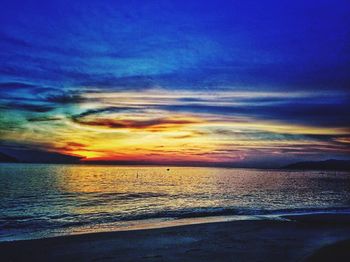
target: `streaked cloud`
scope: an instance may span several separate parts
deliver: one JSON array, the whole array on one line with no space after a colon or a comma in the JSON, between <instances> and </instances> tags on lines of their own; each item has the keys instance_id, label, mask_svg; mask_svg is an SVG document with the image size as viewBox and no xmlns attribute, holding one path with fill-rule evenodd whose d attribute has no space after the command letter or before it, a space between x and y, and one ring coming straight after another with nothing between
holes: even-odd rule
<instances>
[{"instance_id":1,"label":"streaked cloud","mask_svg":"<svg viewBox=\"0 0 350 262\"><path fill-rule=\"evenodd\" d=\"M284 3L273 1L219 1L214 3L193 1L115 1L63 1L31 2L4 1L0 17L0 121L1 148L18 148L62 153L90 160L105 160L153 162L185 161L196 162L238 162L255 163L336 157L349 159L350 109L350 66L348 1L321 1L316 5L300 0Z\"/></svg>"}]
</instances>

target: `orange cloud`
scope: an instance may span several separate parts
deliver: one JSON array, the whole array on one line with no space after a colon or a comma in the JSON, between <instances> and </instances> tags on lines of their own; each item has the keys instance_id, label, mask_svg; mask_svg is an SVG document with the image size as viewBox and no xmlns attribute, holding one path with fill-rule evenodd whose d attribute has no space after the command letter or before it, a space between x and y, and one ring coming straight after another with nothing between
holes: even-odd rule
<instances>
[{"instance_id":1,"label":"orange cloud","mask_svg":"<svg viewBox=\"0 0 350 262\"><path fill-rule=\"evenodd\" d=\"M200 120L193 118L171 119L173 118L156 118L144 120L119 119L105 118L88 119L80 118L76 118L72 120L78 124L91 126L113 128L120 129L124 128L131 129L149 129L153 131L160 131L163 129L180 126L192 124L196 124L201 122Z\"/></svg>"}]
</instances>

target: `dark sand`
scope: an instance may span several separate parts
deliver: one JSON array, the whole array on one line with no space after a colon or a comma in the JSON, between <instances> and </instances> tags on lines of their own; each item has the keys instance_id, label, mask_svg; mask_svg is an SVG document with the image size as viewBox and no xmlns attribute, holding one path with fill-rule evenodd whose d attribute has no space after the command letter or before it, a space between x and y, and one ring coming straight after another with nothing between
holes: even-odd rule
<instances>
[{"instance_id":1,"label":"dark sand","mask_svg":"<svg viewBox=\"0 0 350 262\"><path fill-rule=\"evenodd\" d=\"M105 233L99 233L34 240L9 242L0 243L0 261L134 261L268 261L350 261L350 260L342 260L350 249L350 241L342 242L335 245L326 247L343 240L350 239L350 229L349 216L342 216L317 215L313 216L292 216L293 221L242 221L202 224L155 229Z\"/></svg>"},{"instance_id":2,"label":"dark sand","mask_svg":"<svg viewBox=\"0 0 350 262\"><path fill-rule=\"evenodd\" d=\"M346 241L341 241L331 245L322 248L316 252L307 259L307 262L338 261L350 261L350 240L344 240Z\"/></svg>"}]
</instances>

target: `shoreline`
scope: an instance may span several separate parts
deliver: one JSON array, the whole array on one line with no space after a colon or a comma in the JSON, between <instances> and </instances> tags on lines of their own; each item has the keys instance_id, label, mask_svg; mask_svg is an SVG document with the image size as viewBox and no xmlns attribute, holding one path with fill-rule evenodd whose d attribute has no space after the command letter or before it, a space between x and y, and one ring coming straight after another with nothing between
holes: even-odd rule
<instances>
[{"instance_id":1,"label":"shoreline","mask_svg":"<svg viewBox=\"0 0 350 262\"><path fill-rule=\"evenodd\" d=\"M277 218L280 216L276 216L274 219L266 216L256 215L257 216L249 215L232 215L228 216L210 216L204 217L182 218L177 219L171 218L147 219L141 220L123 221L124 224L120 224L111 228L101 229L95 231L91 230L79 229L74 229L77 231L72 231L68 233L55 232L48 235L41 236L35 235L31 237L27 236L27 237L16 238L12 239L8 237L0 241L0 243L37 240L54 238L76 236L92 234L114 233L119 232L137 231L146 230L153 230L167 228L187 226L196 225L216 223L222 223L238 221L279 220L283 220L283 218Z\"/></svg>"},{"instance_id":2,"label":"shoreline","mask_svg":"<svg viewBox=\"0 0 350 262\"><path fill-rule=\"evenodd\" d=\"M297 216L289 217L290 221L268 220L217 222L152 229L122 231L84 234L41 239L4 242L0 242L0 261L124 261L249 261L303 261L311 256L321 248L350 238L350 215L299 215Z\"/></svg>"},{"instance_id":3,"label":"shoreline","mask_svg":"<svg viewBox=\"0 0 350 262\"><path fill-rule=\"evenodd\" d=\"M231 215L193 216L195 217L175 218L156 218L125 221L121 221L115 225L106 225L82 227L73 228L66 232L54 230L38 233L23 233L19 236L10 235L0 238L0 243L29 240L34 240L69 236L115 232L146 230L148 230L184 226L203 224L227 222L242 221L290 221L297 220L306 222L311 219L311 222L318 222L319 219L323 223L350 223L350 211L348 207L340 209L343 211L334 211L334 207L327 211L307 211L301 212L261 214Z\"/></svg>"}]
</instances>

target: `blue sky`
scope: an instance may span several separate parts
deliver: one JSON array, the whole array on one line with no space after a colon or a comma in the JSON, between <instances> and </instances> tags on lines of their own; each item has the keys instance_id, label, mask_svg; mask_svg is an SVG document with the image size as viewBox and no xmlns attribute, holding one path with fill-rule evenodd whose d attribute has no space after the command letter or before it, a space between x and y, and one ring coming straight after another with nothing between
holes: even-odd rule
<instances>
[{"instance_id":1,"label":"blue sky","mask_svg":"<svg viewBox=\"0 0 350 262\"><path fill-rule=\"evenodd\" d=\"M84 138L96 139L103 126L115 135L112 139L135 139L141 143L148 135L131 128L148 123L174 124L174 118L190 124L201 139L207 138L208 147L201 153L207 156L226 149L227 155L220 154L202 159L180 150L177 155L180 162L190 155L196 161L260 161L246 147L231 159L229 148L238 146L237 136L227 136L228 132L249 134L250 141L260 141L263 135L266 143L255 145L271 162L277 159L282 162L292 159L340 157L349 157L350 99L350 3L346 1L79 1L3 1L0 18L0 92L2 148L8 152L15 147L48 151L94 158L106 158L113 150L102 145L99 149L89 147L90 140L79 149L69 150L62 149L74 141L64 138L66 144L58 146L56 141L75 129ZM125 158L152 160L152 154L161 159L175 150L176 143L166 141L161 145L149 145L136 154L135 145L129 144L130 154ZM280 151L290 139L303 140L309 147L297 147L298 154L273 155L274 150ZM208 139L215 124L217 129L229 129L215 134L215 140ZM247 126L236 126L236 123L255 123L253 134ZM132 132L128 137L119 138L122 128ZM34 139L29 135L36 130L39 122L41 130ZM189 127L175 126L177 132L187 132ZM156 146L169 147L168 151L154 151ZM146 101L142 97L129 101L136 94L144 94ZM193 121L210 124L193 127ZM311 148L314 143L322 143L322 147ZM168 115L166 119L159 119L158 114ZM110 159L125 159L117 154ZM270 125L286 127L282 131ZM178 147L191 141L177 142ZM287 132L293 128L301 132ZM48 142L48 135L55 141ZM85 153L95 151L95 155ZM161 138L168 134L160 133ZM267 148L268 140L272 146ZM276 143L276 135L280 144Z\"/></svg>"}]
</instances>

